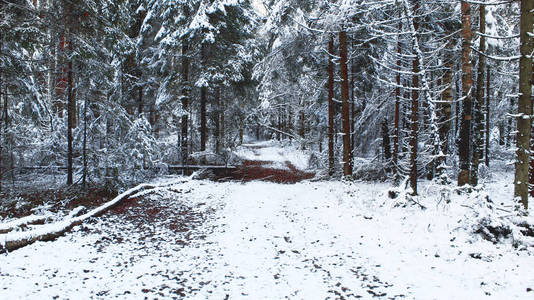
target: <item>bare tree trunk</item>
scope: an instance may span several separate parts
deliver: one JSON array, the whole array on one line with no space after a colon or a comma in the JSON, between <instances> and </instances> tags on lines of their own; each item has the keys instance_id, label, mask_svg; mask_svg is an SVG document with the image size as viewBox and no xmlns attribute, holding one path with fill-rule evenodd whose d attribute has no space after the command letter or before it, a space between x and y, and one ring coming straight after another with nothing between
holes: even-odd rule
<instances>
[{"instance_id":1,"label":"bare tree trunk","mask_svg":"<svg viewBox=\"0 0 534 300\"><path fill-rule=\"evenodd\" d=\"M57 66L56 62L57 58L57 54L56 50L57 46L57 35L54 28L50 25L48 28L49 43L48 48L49 46L48 69L49 67L48 73L47 92L48 104L50 108L50 129L52 132L55 131L55 125L53 119L53 112L56 105L56 86L57 82L56 71ZM49 5L47 2L47 9Z\"/></svg>"},{"instance_id":2,"label":"bare tree trunk","mask_svg":"<svg viewBox=\"0 0 534 300\"><path fill-rule=\"evenodd\" d=\"M9 134L8 130L9 126L9 122L8 99L8 91L7 84L5 84L4 89L4 125L5 123L4 129L4 133L6 148L9 152L10 160L9 171L10 169L11 180L14 187L15 184L15 175L14 160L13 141L13 137Z\"/></svg>"},{"instance_id":3,"label":"bare tree trunk","mask_svg":"<svg viewBox=\"0 0 534 300\"><path fill-rule=\"evenodd\" d=\"M220 117L220 144L223 149L226 147L225 128L225 107L224 98L223 98L219 100L220 113L219 111ZM219 98L220 96L220 90L219 92Z\"/></svg>"},{"instance_id":4,"label":"bare tree trunk","mask_svg":"<svg viewBox=\"0 0 534 300\"><path fill-rule=\"evenodd\" d=\"M414 196L418 193L417 189L418 169L417 165L418 145L419 117L419 78L420 66L417 52L414 54L414 58L412 64L412 71L413 75L412 82L412 96L411 119L410 159L410 186ZM419 23L415 17L415 15L419 9L419 5L418 0L414 0L413 19L413 23L414 33L417 33L419 27Z\"/></svg>"},{"instance_id":5,"label":"bare tree trunk","mask_svg":"<svg viewBox=\"0 0 534 300\"><path fill-rule=\"evenodd\" d=\"M190 64L188 56L188 46L189 46L187 38L182 39L182 55L181 70L182 90L181 101L183 113L181 120L181 140L180 144L181 148L181 161L182 165L185 165L188 159L188 108L190 93L189 70ZM185 5L184 10L184 15L188 18L189 12Z\"/></svg>"},{"instance_id":6,"label":"bare tree trunk","mask_svg":"<svg viewBox=\"0 0 534 300\"><path fill-rule=\"evenodd\" d=\"M283 109L279 108L277 110L277 127L278 131L276 133L276 137L278 141L281 141L281 133L280 133L282 130L282 110Z\"/></svg>"},{"instance_id":7,"label":"bare tree trunk","mask_svg":"<svg viewBox=\"0 0 534 300\"><path fill-rule=\"evenodd\" d=\"M202 85L200 92L200 120L201 124L200 129L200 135L201 140L200 151L206 151L207 133L207 124L206 113L207 91L207 87ZM207 46L203 43L201 46L201 56L202 68L206 68L207 55L206 50L207 52Z\"/></svg>"},{"instance_id":8,"label":"bare tree trunk","mask_svg":"<svg viewBox=\"0 0 534 300\"><path fill-rule=\"evenodd\" d=\"M354 87L355 89L356 66L354 59L351 59L350 85L350 116L351 122L350 126L351 132L351 143L352 155L355 155L354 151L356 148L355 142L356 140L355 132L356 118L356 102L355 92ZM351 43L351 51L354 51L354 37Z\"/></svg>"},{"instance_id":9,"label":"bare tree trunk","mask_svg":"<svg viewBox=\"0 0 534 300\"><path fill-rule=\"evenodd\" d=\"M462 19L462 35L463 39L462 48L462 92L464 99L463 104L460 134L460 139L458 147L460 170L458 177L458 185L462 186L469 183L470 160L471 136L470 132L472 115L472 103L471 99L472 95L471 91L473 83L472 80L472 65L470 56L471 54L471 42L472 38L471 23L471 8L469 3L464 1L461 3Z\"/></svg>"},{"instance_id":10,"label":"bare tree trunk","mask_svg":"<svg viewBox=\"0 0 534 300\"><path fill-rule=\"evenodd\" d=\"M486 48L485 31L486 24L485 19L485 6L481 5L479 9L479 18L480 20L479 29L481 33L479 41L479 48L477 76L476 97L474 104L474 121L472 165L471 176L470 180L472 185L475 186L478 184L478 169L483 153L483 133L484 125L483 120L482 105L484 101L484 83L485 57L483 54Z\"/></svg>"},{"instance_id":11,"label":"bare tree trunk","mask_svg":"<svg viewBox=\"0 0 534 300\"><path fill-rule=\"evenodd\" d=\"M455 120L453 129L454 131L453 136L454 140L458 141L459 135L460 126L461 120L460 122L461 110L461 102L459 101L455 101L455 113L454 120ZM455 95L454 99L461 99L462 97L462 92L460 86L460 82L461 78L459 78L458 73L455 76L454 80L455 84ZM461 69L459 65L457 69Z\"/></svg>"},{"instance_id":12,"label":"bare tree trunk","mask_svg":"<svg viewBox=\"0 0 534 300\"><path fill-rule=\"evenodd\" d=\"M73 79L73 65L72 58L69 56L72 52L72 38L69 33L68 45L69 55L68 61L67 86L67 140L68 144L67 163L67 185L73 185L73 137L72 132L74 125L74 117L75 113Z\"/></svg>"},{"instance_id":13,"label":"bare tree trunk","mask_svg":"<svg viewBox=\"0 0 534 300\"><path fill-rule=\"evenodd\" d=\"M508 118L508 123L506 137L507 135L507 141L506 146L510 146L515 143L513 132L515 126L513 118L509 117L511 118ZM509 112L508 112L511 116L514 112L515 106L514 96L510 96L509 108ZM514 88L512 94L514 94L518 91Z\"/></svg>"},{"instance_id":14,"label":"bare tree trunk","mask_svg":"<svg viewBox=\"0 0 534 300\"><path fill-rule=\"evenodd\" d=\"M534 197L534 160L532 157L534 154L534 128L531 122L531 130L530 145L530 149L531 153L530 153L529 174L529 195L533 197ZM534 96L532 95L531 94L532 99L533 99L531 103L531 109L534 110ZM532 79L531 84L534 84L534 63L533 61L533 66Z\"/></svg>"},{"instance_id":15,"label":"bare tree trunk","mask_svg":"<svg viewBox=\"0 0 534 300\"><path fill-rule=\"evenodd\" d=\"M397 37L397 52L398 58L396 62L396 66L398 71L396 74L395 102L394 124L394 128L393 145L394 146L393 153L393 171L395 183L398 184L399 180L398 168L399 146L400 124L400 96L401 76L400 72L401 66L401 58L402 51L400 39L400 34ZM402 31L402 22L400 22L398 27L399 33Z\"/></svg>"},{"instance_id":16,"label":"bare tree trunk","mask_svg":"<svg viewBox=\"0 0 534 300\"><path fill-rule=\"evenodd\" d=\"M451 128L452 108L451 109L453 98L452 89L453 69L452 71L453 65L451 56L446 56L445 71L443 78L443 83L445 86L441 96L443 101L441 110L442 114L440 122L442 125L440 128L440 137L442 145L441 148L442 151L445 156L449 153L449 146L448 139ZM452 51L452 43L453 42L449 41L446 48L448 51ZM443 157L438 165L446 163L446 157Z\"/></svg>"},{"instance_id":17,"label":"bare tree trunk","mask_svg":"<svg viewBox=\"0 0 534 300\"><path fill-rule=\"evenodd\" d=\"M382 123L382 144L384 159L386 167L385 169L386 173L389 173L391 169L390 166L392 153L391 152L390 139L388 123L388 119L386 117Z\"/></svg>"},{"instance_id":18,"label":"bare tree trunk","mask_svg":"<svg viewBox=\"0 0 534 300\"><path fill-rule=\"evenodd\" d=\"M7 141L7 137L5 133L7 129L7 127L2 130L1 118L0 120L0 193L2 190L2 182L4 170L2 167L4 162L3 159L3 142ZM3 81L3 69L0 63L0 100L1 102L3 87L2 89ZM0 57L2 56L3 42L3 33L0 29ZM3 19L3 7L4 3L0 1L0 19L4 20ZM4 111L3 116L7 121L7 115ZM7 110L6 106L3 110ZM5 105L7 103L4 103L4 107Z\"/></svg>"},{"instance_id":19,"label":"bare tree trunk","mask_svg":"<svg viewBox=\"0 0 534 300\"><path fill-rule=\"evenodd\" d=\"M220 96L220 88L216 86L215 91L215 100L214 117L215 128L214 132L215 144L215 153L219 155L220 147Z\"/></svg>"},{"instance_id":20,"label":"bare tree trunk","mask_svg":"<svg viewBox=\"0 0 534 300\"><path fill-rule=\"evenodd\" d=\"M85 95L84 104L84 112L83 110L84 118L83 139L83 175L82 180L83 188L85 189L86 188L87 176L88 172L87 167L88 169L87 148L87 118L88 120L87 113L88 99L87 95Z\"/></svg>"},{"instance_id":21,"label":"bare tree trunk","mask_svg":"<svg viewBox=\"0 0 534 300\"><path fill-rule=\"evenodd\" d=\"M334 104L333 100L334 94L334 64L333 60L334 52L334 37L330 35L329 46L329 62L328 71L329 75L328 86L328 137L329 141L328 145L329 161L329 173L331 176L334 172Z\"/></svg>"},{"instance_id":22,"label":"bare tree trunk","mask_svg":"<svg viewBox=\"0 0 534 300\"><path fill-rule=\"evenodd\" d=\"M300 106L299 119L299 136L300 136L302 140L301 145L303 150L305 150L305 140L306 130L305 121L304 106L304 102L303 100Z\"/></svg>"},{"instance_id":23,"label":"bare tree trunk","mask_svg":"<svg viewBox=\"0 0 534 300\"><path fill-rule=\"evenodd\" d=\"M514 182L515 186L515 196L519 199L526 211L528 208L529 154L530 147L531 119L529 116L532 115L532 101L531 97L532 91L532 60L531 56L534 48L532 39L529 35L533 32L532 12L534 8L534 1L530 0L521 0L521 6L520 29L520 50L521 56L519 64L519 95L518 108L517 129L517 159L515 167L515 178Z\"/></svg>"},{"instance_id":24,"label":"bare tree trunk","mask_svg":"<svg viewBox=\"0 0 534 300\"><path fill-rule=\"evenodd\" d=\"M348 77L347 54L347 40L346 31L343 30L339 32L340 54L340 61L342 84L341 89L342 111L342 115L343 147L343 172L344 176L352 176L352 156L350 136L351 132L350 127L349 100L349 84Z\"/></svg>"},{"instance_id":25,"label":"bare tree trunk","mask_svg":"<svg viewBox=\"0 0 534 300\"><path fill-rule=\"evenodd\" d=\"M0 193L2 190L2 183L3 175L4 171L2 167L3 165L3 144L6 139L6 137L2 130L2 121L0 118ZM3 84L2 78L2 72L3 70L0 64L0 99L2 99L2 82ZM2 42L2 33L0 29L0 54L1 56ZM1 6L0 4L0 8L1 10Z\"/></svg>"},{"instance_id":26,"label":"bare tree trunk","mask_svg":"<svg viewBox=\"0 0 534 300\"><path fill-rule=\"evenodd\" d=\"M491 91L490 84L490 74L491 76L490 70L488 66L486 66L487 71L486 74L486 105L485 114L486 112L485 121L485 163L488 168L490 165L490 160L489 158L490 152L489 148L490 144L490 136L491 132L490 123L490 95Z\"/></svg>"}]
</instances>

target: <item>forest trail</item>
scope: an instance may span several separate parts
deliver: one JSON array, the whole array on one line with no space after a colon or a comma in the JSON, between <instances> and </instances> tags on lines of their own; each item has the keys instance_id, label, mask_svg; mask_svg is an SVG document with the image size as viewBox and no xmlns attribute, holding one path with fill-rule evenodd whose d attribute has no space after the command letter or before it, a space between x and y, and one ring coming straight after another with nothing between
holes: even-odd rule
<instances>
[{"instance_id":1,"label":"forest trail","mask_svg":"<svg viewBox=\"0 0 534 300\"><path fill-rule=\"evenodd\" d=\"M237 169L235 173L235 178L245 181L259 180L268 181L279 183L295 183L304 180L313 178L316 173L309 170L309 166L310 154L305 151L301 151L296 149L288 149L284 148L275 141L258 141L251 143L242 145L236 150L236 155L242 159L242 163Z\"/></svg>"},{"instance_id":2,"label":"forest trail","mask_svg":"<svg viewBox=\"0 0 534 300\"><path fill-rule=\"evenodd\" d=\"M0 257L0 290L5 299L70 298L106 298L136 299L143 298L240 299L348 299L352 298L415 299L503 299L507 298L528 299L534 265L530 251L515 251L505 245L499 246L483 241L470 241L470 235L450 228L450 224L458 225L454 215L431 209L405 208L392 209L384 205L386 184L326 182L304 182L288 185L257 181L245 183L190 180L149 195L129 200L103 216L76 228L73 232L52 242L39 242Z\"/></svg>"}]
</instances>

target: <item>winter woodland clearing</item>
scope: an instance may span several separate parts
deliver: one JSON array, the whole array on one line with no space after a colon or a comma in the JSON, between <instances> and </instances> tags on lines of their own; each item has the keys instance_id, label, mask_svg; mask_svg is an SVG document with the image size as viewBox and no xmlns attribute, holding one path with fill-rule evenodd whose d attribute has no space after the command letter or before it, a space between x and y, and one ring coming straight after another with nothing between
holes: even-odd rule
<instances>
[{"instance_id":1,"label":"winter woodland clearing","mask_svg":"<svg viewBox=\"0 0 534 300\"><path fill-rule=\"evenodd\" d=\"M6 299L27 298L123 298L268 299L294 298L299 299L355 298L416 299L531 299L534 279L530 271L534 266L534 237L523 236L510 218L512 184L505 184L512 176L508 173L495 173L485 184L485 190L460 195L432 182L424 182L421 194L415 199L427 209L389 197L389 183L322 181L306 181L295 184L282 184L259 181L245 182L216 182L185 177L165 177L149 184L159 188L153 193L137 192L100 217L87 220L53 242L38 242L0 257L0 289ZM267 147L255 152L255 148L242 149L241 153L249 154L258 159L298 162L304 160L303 155L283 156L284 148ZM485 221L497 226L508 225L513 233L489 237L480 232ZM265 158L252 153L266 153Z\"/></svg>"},{"instance_id":2,"label":"winter woodland clearing","mask_svg":"<svg viewBox=\"0 0 534 300\"><path fill-rule=\"evenodd\" d=\"M533 107L534 1L466 0L51 0L0 0L0 299L74 299L184 299L534 299L534 215L534 152Z\"/></svg>"}]
</instances>

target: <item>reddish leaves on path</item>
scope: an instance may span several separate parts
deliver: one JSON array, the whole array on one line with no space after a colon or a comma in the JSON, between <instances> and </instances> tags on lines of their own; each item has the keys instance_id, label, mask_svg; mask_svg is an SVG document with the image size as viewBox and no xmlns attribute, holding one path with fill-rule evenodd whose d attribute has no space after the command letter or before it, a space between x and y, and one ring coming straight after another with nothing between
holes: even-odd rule
<instances>
[{"instance_id":1,"label":"reddish leaves on path","mask_svg":"<svg viewBox=\"0 0 534 300\"><path fill-rule=\"evenodd\" d=\"M278 169L272 167L273 162L267 161L244 160L242 165L238 167L234 174L234 179L245 181L261 180L279 183L295 183L304 180L314 178L315 173L298 170L293 164L288 161L285 162L287 169Z\"/></svg>"}]
</instances>

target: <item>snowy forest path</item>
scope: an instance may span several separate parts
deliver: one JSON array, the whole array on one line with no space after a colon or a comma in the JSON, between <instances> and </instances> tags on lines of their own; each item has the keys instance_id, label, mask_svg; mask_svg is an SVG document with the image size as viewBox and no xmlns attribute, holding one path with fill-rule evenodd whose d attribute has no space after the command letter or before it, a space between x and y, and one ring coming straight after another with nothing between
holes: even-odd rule
<instances>
[{"instance_id":1,"label":"snowy forest path","mask_svg":"<svg viewBox=\"0 0 534 300\"><path fill-rule=\"evenodd\" d=\"M242 163L237 169L235 173L235 178L245 181L259 180L268 181L279 183L295 183L304 180L314 178L315 172L309 170L309 166L310 154L304 151L300 151L293 148L285 147L275 141L255 141L255 142L241 145L236 152L236 155L242 159Z\"/></svg>"},{"instance_id":2,"label":"snowy forest path","mask_svg":"<svg viewBox=\"0 0 534 300\"><path fill-rule=\"evenodd\" d=\"M245 184L190 181L171 189L129 199L102 216L76 228L70 233L52 242L37 242L0 258L0 290L11 298L66 297L97 298L182 297L223 299L227 296L262 299L277 299L287 297L310 299L333 297L347 297L359 295L385 295L390 285L380 280L366 265L365 261L351 245L352 241L338 225L329 221L338 195L324 188L314 190L309 182L292 185L280 185L264 182L254 182Z\"/></svg>"},{"instance_id":3,"label":"snowy forest path","mask_svg":"<svg viewBox=\"0 0 534 300\"><path fill-rule=\"evenodd\" d=\"M477 241L457 230L457 214L448 215L441 210L388 207L387 183L300 182L295 184L281 184L259 181L245 183L189 180L141 197L133 197L102 216L75 228L72 232L52 242L38 242L0 257L0 294L7 299L68 298L127 299L156 298L221 299L372 299L466 299L466 295L471 299L528 299L532 276L528 275L534 266L530 252L512 250Z\"/></svg>"}]
</instances>

